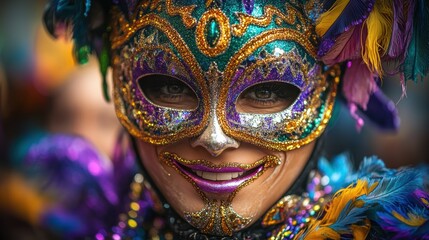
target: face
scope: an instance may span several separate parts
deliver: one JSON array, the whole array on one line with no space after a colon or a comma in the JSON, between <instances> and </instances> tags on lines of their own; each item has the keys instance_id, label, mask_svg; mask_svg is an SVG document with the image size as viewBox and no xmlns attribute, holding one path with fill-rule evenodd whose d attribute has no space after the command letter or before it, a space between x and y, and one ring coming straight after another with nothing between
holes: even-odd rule
<instances>
[{"instance_id":1,"label":"face","mask_svg":"<svg viewBox=\"0 0 429 240\"><path fill-rule=\"evenodd\" d=\"M302 9L311 9L295 3L280 4L275 2L265 7L257 4L219 3L215 1L193 5L184 3L174 4L167 0L165 3L128 5L129 9L139 9L139 14L125 12L118 9L112 16L119 21L113 24L112 39L115 88L115 103L118 116L122 123L137 140L138 150L146 170L162 193L175 210L188 222L202 231L214 235L228 235L247 227L255 221L286 192L300 174L314 147L314 141L324 129L330 116L336 91L336 71L323 71L315 59L316 39L309 19ZM259 20L263 7L265 13L263 21ZM275 24L271 24L273 14L278 17Z\"/></svg>"}]
</instances>

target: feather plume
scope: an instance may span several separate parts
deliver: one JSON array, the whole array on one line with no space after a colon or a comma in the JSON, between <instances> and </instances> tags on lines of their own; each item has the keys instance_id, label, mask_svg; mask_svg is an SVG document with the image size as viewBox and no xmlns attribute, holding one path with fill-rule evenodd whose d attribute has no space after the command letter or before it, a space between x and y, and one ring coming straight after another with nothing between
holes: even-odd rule
<instances>
[{"instance_id":1,"label":"feather plume","mask_svg":"<svg viewBox=\"0 0 429 240\"><path fill-rule=\"evenodd\" d=\"M385 166L384 162L375 156L371 156L373 157L366 157L361 163L358 170L354 175L355 175L355 179L364 178L378 178L381 176L393 176L396 172L396 170L389 169Z\"/></svg>"},{"instance_id":2,"label":"feather plume","mask_svg":"<svg viewBox=\"0 0 429 240\"><path fill-rule=\"evenodd\" d=\"M332 191L335 192L348 185L355 179L350 179L350 176L352 176L353 170L352 163L348 158L346 154L341 154L337 156L330 162L325 158L319 159L318 164L318 169L321 173L329 178L329 184L332 188Z\"/></svg>"},{"instance_id":3,"label":"feather plume","mask_svg":"<svg viewBox=\"0 0 429 240\"><path fill-rule=\"evenodd\" d=\"M417 201L426 208L429 209L429 193L424 191L420 189L418 189L413 192L414 196L418 199Z\"/></svg>"},{"instance_id":4,"label":"feather plume","mask_svg":"<svg viewBox=\"0 0 429 240\"><path fill-rule=\"evenodd\" d=\"M354 224L351 227L351 228L353 235L353 239L367 239L367 237L369 233L371 226L371 224L369 220L365 220L364 222L365 223L360 225Z\"/></svg>"},{"instance_id":5,"label":"feather plume","mask_svg":"<svg viewBox=\"0 0 429 240\"><path fill-rule=\"evenodd\" d=\"M359 169L352 177L358 179L348 187L337 192L326 206L319 218L311 221L307 228L300 232L295 239L347 239L351 238L358 239L429 239L428 229L429 225L429 193L424 190L424 176L429 174L429 168L423 167L416 169L406 169L395 170L387 169L382 161L375 157L365 158ZM331 167L327 166L328 173Z\"/></svg>"},{"instance_id":6,"label":"feather plume","mask_svg":"<svg viewBox=\"0 0 429 240\"><path fill-rule=\"evenodd\" d=\"M87 63L89 55L92 51L89 31L88 26L88 15L91 8L91 0L72 1L68 0L53 0L44 13L44 21L48 30L54 37L58 37L56 29L60 27L72 28L72 31L74 43L74 53L79 63Z\"/></svg>"},{"instance_id":7,"label":"feather plume","mask_svg":"<svg viewBox=\"0 0 429 240\"><path fill-rule=\"evenodd\" d=\"M413 18L414 7L414 0L406 1L398 0L394 0L393 7L394 14L392 35L388 52L388 58L397 58L402 63L405 57L405 52L409 45L411 38L411 34Z\"/></svg>"},{"instance_id":8,"label":"feather plume","mask_svg":"<svg viewBox=\"0 0 429 240\"><path fill-rule=\"evenodd\" d=\"M375 2L373 12L372 10L365 22L366 27L368 32L367 37L365 43L365 47L362 56L363 60L372 72L376 72L380 77L383 75L383 71L381 63L381 58L388 50L389 45L392 33L393 13L393 8L391 0L379 0Z\"/></svg>"},{"instance_id":9,"label":"feather plume","mask_svg":"<svg viewBox=\"0 0 429 240\"><path fill-rule=\"evenodd\" d=\"M415 80L413 81L422 80L428 74L429 70L429 62L426 57L429 56L429 31L428 33L429 25L429 2L426 0L416 0L415 5L414 16L413 21L413 30L411 42L408 48L408 54L405 61L404 71L406 80Z\"/></svg>"},{"instance_id":10,"label":"feather plume","mask_svg":"<svg viewBox=\"0 0 429 240\"><path fill-rule=\"evenodd\" d=\"M366 216L366 208L363 208L364 202L358 199L359 196L365 195L372 191L376 187L376 183L369 185L367 181L363 180L358 180L357 182L337 192L334 196L330 203L325 206L323 217L313 222L306 231L307 232L299 234L299 239L313 239L322 236L326 239L340 239L341 234L346 234L353 235L351 226L363 221Z\"/></svg>"},{"instance_id":11,"label":"feather plume","mask_svg":"<svg viewBox=\"0 0 429 240\"><path fill-rule=\"evenodd\" d=\"M330 10L323 14L322 14L316 27L316 32L322 36L326 39L331 39L335 38L340 34L348 31L352 27L361 24L368 16L374 5L374 0L354 0L350 1L337 1Z\"/></svg>"},{"instance_id":12,"label":"feather plume","mask_svg":"<svg viewBox=\"0 0 429 240\"><path fill-rule=\"evenodd\" d=\"M332 5L329 10L320 15L316 25L316 31L319 36L324 36L325 34L329 29L335 22L349 3L351 1L349 0L336 0Z\"/></svg>"},{"instance_id":13,"label":"feather plume","mask_svg":"<svg viewBox=\"0 0 429 240\"><path fill-rule=\"evenodd\" d=\"M375 83L373 75L369 68L368 68L360 59L349 61L348 67L345 72L343 79L343 93L348 103L353 103L357 105L364 110L366 109L370 94L371 94L377 89L377 84Z\"/></svg>"},{"instance_id":14,"label":"feather plume","mask_svg":"<svg viewBox=\"0 0 429 240\"><path fill-rule=\"evenodd\" d=\"M367 195L360 198L358 198L364 201L368 204L376 204L384 206L392 206L396 204L403 204L408 202L408 197L410 192L412 192L420 186L422 185L422 179L420 175L417 171L407 170L402 170L392 177L385 177L371 181L370 184L373 182L378 182L378 186L371 192Z\"/></svg>"},{"instance_id":15,"label":"feather plume","mask_svg":"<svg viewBox=\"0 0 429 240\"><path fill-rule=\"evenodd\" d=\"M361 39L362 35L366 35L366 33L362 33L362 29L361 25L350 28L350 30L340 35L336 38L335 43L324 56L321 56L321 60L328 65L333 65L339 62L342 62L351 59L361 58Z\"/></svg>"},{"instance_id":16,"label":"feather plume","mask_svg":"<svg viewBox=\"0 0 429 240\"><path fill-rule=\"evenodd\" d=\"M402 206L398 205L393 208L386 208L385 211L381 211L377 212L379 219L377 222L381 228L385 231L390 233L393 235L391 239L419 239L424 236L429 237L427 231L421 231L421 229L428 225L429 211L415 206L415 205L408 204Z\"/></svg>"},{"instance_id":17,"label":"feather plume","mask_svg":"<svg viewBox=\"0 0 429 240\"><path fill-rule=\"evenodd\" d=\"M374 91L370 96L367 106L367 109L362 113L365 115L375 124L381 129L386 130L398 130L400 121L397 110L394 103L384 95L382 91L377 87Z\"/></svg>"}]
</instances>

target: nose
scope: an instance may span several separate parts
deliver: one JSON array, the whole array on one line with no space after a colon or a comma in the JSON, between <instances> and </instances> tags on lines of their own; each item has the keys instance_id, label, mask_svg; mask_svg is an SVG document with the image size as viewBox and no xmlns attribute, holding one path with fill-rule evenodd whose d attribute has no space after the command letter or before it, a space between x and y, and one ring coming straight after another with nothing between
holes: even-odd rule
<instances>
[{"instance_id":1,"label":"nose","mask_svg":"<svg viewBox=\"0 0 429 240\"><path fill-rule=\"evenodd\" d=\"M202 134L197 137L191 139L191 146L194 147L200 146L206 149L212 156L216 157L220 155L224 151L229 148L238 148L240 145L240 143L234 139L226 135L221 128L218 122L216 114L211 117L209 124Z\"/></svg>"},{"instance_id":2,"label":"nose","mask_svg":"<svg viewBox=\"0 0 429 240\"><path fill-rule=\"evenodd\" d=\"M216 110L217 106L217 99L219 99L219 94L221 85L222 77L222 73L218 70L217 65L214 61L210 65L209 70L206 74L206 78L210 81L209 88L211 102L209 123L205 130L197 137L191 139L190 142L192 147L200 146L206 149L211 155L215 157L219 156L222 152L229 148L238 148L240 145L240 143L234 139L227 136L223 131L219 124Z\"/></svg>"}]
</instances>

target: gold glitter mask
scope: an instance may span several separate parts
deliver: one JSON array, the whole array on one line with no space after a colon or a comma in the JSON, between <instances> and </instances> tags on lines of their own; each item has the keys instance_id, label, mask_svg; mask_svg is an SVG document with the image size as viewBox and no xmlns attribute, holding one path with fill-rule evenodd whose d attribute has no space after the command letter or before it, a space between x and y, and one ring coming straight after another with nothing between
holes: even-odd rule
<instances>
[{"instance_id":1,"label":"gold glitter mask","mask_svg":"<svg viewBox=\"0 0 429 240\"><path fill-rule=\"evenodd\" d=\"M322 133L331 115L338 81L338 70L323 71L316 60L317 40L312 23L321 7L315 1L296 1L261 3L250 1L235 2L229 1L165 1L129 1L126 9L114 8L111 38L112 42L115 85L114 97L118 116L125 127L137 138L155 144L167 144L185 138L198 136L210 125L215 124L230 138L277 150L292 150L312 141ZM251 98L271 98L273 93L291 102L278 110L247 110L245 102Z\"/></svg>"}]
</instances>

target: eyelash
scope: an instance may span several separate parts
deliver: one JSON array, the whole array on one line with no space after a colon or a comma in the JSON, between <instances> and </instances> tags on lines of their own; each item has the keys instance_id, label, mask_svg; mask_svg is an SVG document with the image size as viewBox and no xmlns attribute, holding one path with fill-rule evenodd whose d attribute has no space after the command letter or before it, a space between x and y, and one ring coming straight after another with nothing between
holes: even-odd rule
<instances>
[{"instance_id":1,"label":"eyelash","mask_svg":"<svg viewBox=\"0 0 429 240\"><path fill-rule=\"evenodd\" d=\"M247 104L248 107L261 108L267 109L271 107L275 107L288 104L289 107L293 102L299 95L300 91L297 87L291 84L280 82L267 82L252 86L246 90L239 96L238 100L243 99L242 104Z\"/></svg>"},{"instance_id":2,"label":"eyelash","mask_svg":"<svg viewBox=\"0 0 429 240\"><path fill-rule=\"evenodd\" d=\"M249 101L259 104L267 106L275 104L278 100L277 98L275 99L264 100L251 98L245 98Z\"/></svg>"}]
</instances>

